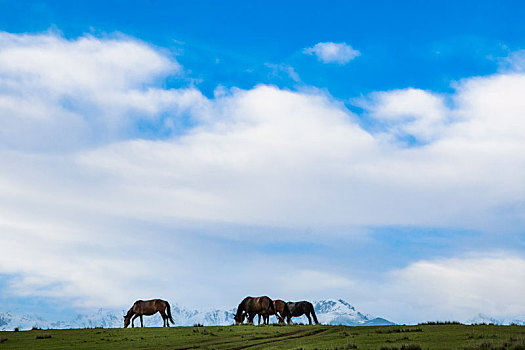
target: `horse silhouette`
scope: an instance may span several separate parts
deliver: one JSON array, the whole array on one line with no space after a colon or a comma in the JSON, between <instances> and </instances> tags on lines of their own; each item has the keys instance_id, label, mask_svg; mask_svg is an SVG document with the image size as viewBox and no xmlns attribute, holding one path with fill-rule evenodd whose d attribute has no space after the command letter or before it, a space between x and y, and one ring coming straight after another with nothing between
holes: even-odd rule
<instances>
[{"instance_id":1,"label":"horse silhouette","mask_svg":"<svg viewBox=\"0 0 525 350\"><path fill-rule=\"evenodd\" d=\"M282 324L284 323L284 319L283 315L285 307L286 307L286 303L282 300L276 299L278 300L273 300L274 309L274 313L269 314L271 315L275 315L277 318L279 323ZM258 319L258 323L260 324L261 316L259 313Z\"/></svg>"},{"instance_id":2,"label":"horse silhouette","mask_svg":"<svg viewBox=\"0 0 525 350\"><path fill-rule=\"evenodd\" d=\"M282 314L283 318L287 318L287 323L290 324L292 317L298 317L303 315L307 315L306 316L311 326L312 322L310 315L313 317L315 324L319 323L316 316L312 303L305 301L300 301L298 302L287 302L284 309L284 313Z\"/></svg>"},{"instance_id":3,"label":"horse silhouette","mask_svg":"<svg viewBox=\"0 0 525 350\"><path fill-rule=\"evenodd\" d=\"M131 322L132 327L134 327L134 320L138 317L140 317L141 327L143 327L143 315L150 316L156 314L158 311L162 317L163 321L163 327L169 327L169 321L173 324L175 323L172 317L169 302L159 299L145 300L137 300L133 305L128 311L124 318L124 328L127 328Z\"/></svg>"},{"instance_id":4,"label":"horse silhouette","mask_svg":"<svg viewBox=\"0 0 525 350\"><path fill-rule=\"evenodd\" d=\"M246 297L239 305L236 313L234 317L235 324L242 324L247 317L249 324L253 324L253 320L256 314L257 315L263 316L263 320L264 324L269 324L269 316L275 313L274 305L272 300L268 296L263 296L259 297Z\"/></svg>"}]
</instances>

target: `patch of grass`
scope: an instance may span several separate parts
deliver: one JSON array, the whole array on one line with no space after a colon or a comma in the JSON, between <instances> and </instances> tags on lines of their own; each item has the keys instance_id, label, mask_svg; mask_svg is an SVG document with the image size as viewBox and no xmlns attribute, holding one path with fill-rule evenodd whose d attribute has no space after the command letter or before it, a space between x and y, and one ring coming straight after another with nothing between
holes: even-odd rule
<instances>
[{"instance_id":1,"label":"patch of grass","mask_svg":"<svg viewBox=\"0 0 525 350\"><path fill-rule=\"evenodd\" d=\"M399 347L387 347L385 346L381 347L381 350L422 350L421 345L417 344L404 344Z\"/></svg>"},{"instance_id":2,"label":"patch of grass","mask_svg":"<svg viewBox=\"0 0 525 350\"><path fill-rule=\"evenodd\" d=\"M465 350L480 350L484 349L497 350L525 350L525 338L514 337L510 337L507 341L500 342L496 341L490 341L486 340L482 342L480 342L468 347L465 347Z\"/></svg>"},{"instance_id":3,"label":"patch of grass","mask_svg":"<svg viewBox=\"0 0 525 350\"><path fill-rule=\"evenodd\" d=\"M47 334L40 334L35 337L37 339L48 339L52 337L51 335L46 333Z\"/></svg>"},{"instance_id":4,"label":"patch of grass","mask_svg":"<svg viewBox=\"0 0 525 350\"><path fill-rule=\"evenodd\" d=\"M435 325L405 326L382 326L364 327L291 325L279 327L246 325L242 326L142 328L48 330L44 333L40 330L35 330L16 332L11 331L1 332L0 336L10 339L0 345L0 349L73 349L77 350L92 349L156 349L165 348L174 349L197 348L222 349L241 348L266 349L377 349L393 350L444 349L498 349L525 350L525 326L479 326L448 324ZM50 334L50 338L36 338L44 334Z\"/></svg>"},{"instance_id":5,"label":"patch of grass","mask_svg":"<svg viewBox=\"0 0 525 350\"><path fill-rule=\"evenodd\" d=\"M430 321L428 322L420 323L417 325L461 325L463 324L458 321Z\"/></svg>"},{"instance_id":6,"label":"patch of grass","mask_svg":"<svg viewBox=\"0 0 525 350\"><path fill-rule=\"evenodd\" d=\"M334 350L347 350L358 349L358 346L353 343L347 343L347 344L341 347L336 347L332 349Z\"/></svg>"},{"instance_id":7,"label":"patch of grass","mask_svg":"<svg viewBox=\"0 0 525 350\"><path fill-rule=\"evenodd\" d=\"M421 332L424 330L420 327L415 328L409 327L405 328L401 328L394 326L387 326L389 327L378 329L377 328L376 333L383 334L397 333L412 332Z\"/></svg>"}]
</instances>

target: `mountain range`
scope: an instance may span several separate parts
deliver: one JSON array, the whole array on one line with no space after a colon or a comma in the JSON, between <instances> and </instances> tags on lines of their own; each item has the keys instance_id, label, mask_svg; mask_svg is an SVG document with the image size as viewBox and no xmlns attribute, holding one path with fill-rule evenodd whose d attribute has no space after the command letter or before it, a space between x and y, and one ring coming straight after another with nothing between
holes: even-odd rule
<instances>
[{"instance_id":1,"label":"mountain range","mask_svg":"<svg viewBox=\"0 0 525 350\"><path fill-rule=\"evenodd\" d=\"M525 325L525 316L510 317L502 318L497 318L493 317L483 314L478 314L477 316L469 320L467 323L472 324L486 324L507 325L514 324L522 326Z\"/></svg>"},{"instance_id":2,"label":"mountain range","mask_svg":"<svg viewBox=\"0 0 525 350\"><path fill-rule=\"evenodd\" d=\"M91 313L79 314L69 320L61 320L55 321L47 320L35 314L17 314L10 312L0 312L0 330L12 330L16 328L23 330L35 327L45 329L93 328L97 327L110 328L118 328L123 326L123 320L124 310L100 309ZM349 303L341 299L330 299L313 302L319 323L333 325L366 326L381 325L394 325L391 321L359 312ZM200 324L208 326L227 325L233 324L233 317L235 313L235 308L227 310L209 310L205 311L189 310L175 303L171 308L172 315L176 326L191 326L195 324ZM144 326L162 326L162 320L159 314L149 317L144 317ZM307 323L307 319L303 316L291 319L295 323ZM140 319L135 320L135 326L140 326ZM275 316L270 321L276 322Z\"/></svg>"}]
</instances>

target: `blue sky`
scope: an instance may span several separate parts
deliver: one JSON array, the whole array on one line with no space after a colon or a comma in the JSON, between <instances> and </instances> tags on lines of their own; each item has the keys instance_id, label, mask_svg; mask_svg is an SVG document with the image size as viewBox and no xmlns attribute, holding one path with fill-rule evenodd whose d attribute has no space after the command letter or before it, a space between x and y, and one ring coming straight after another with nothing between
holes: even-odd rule
<instances>
[{"instance_id":1,"label":"blue sky","mask_svg":"<svg viewBox=\"0 0 525 350\"><path fill-rule=\"evenodd\" d=\"M264 294L285 299L344 298L361 310L402 323L441 319L466 321L481 313L508 318L525 313L521 297L524 267L525 149L524 136L525 46L524 6L519 2L478 1L474 2L313 2L111 1L107 2L27 1L0 1L0 162L0 235L0 311L33 312L56 318L97 307L125 308L138 298L162 297L189 307L231 307L247 294ZM262 284L259 275L264 271L279 271Z\"/></svg>"},{"instance_id":2,"label":"blue sky","mask_svg":"<svg viewBox=\"0 0 525 350\"><path fill-rule=\"evenodd\" d=\"M276 79L264 68L267 63L292 65L305 84L328 89L334 96L343 99L372 91L413 86L436 91L450 91L450 83L462 78L493 73L497 68L497 58L506 56L508 52L522 48L525 33L520 21L523 11L519 2L508 2L504 7L494 1L464 2L432 2L408 1L401 4L385 1L373 2L327 2L325 7L313 2L255 2L232 1L213 3L206 1L153 1L123 2L113 1L103 5L97 2L83 2L72 6L66 1L34 2L28 1L16 2L3 1L0 20L5 31L20 33L45 31L52 28L62 32L65 37L74 38L90 32L102 36L118 32L140 39L171 51L186 68L192 71L191 79L203 79L202 89L209 94L218 84L248 88L260 83L275 83L281 86L292 86L294 82ZM301 55L302 48L324 41L347 42L364 53L360 59L345 67L314 65L312 57Z\"/></svg>"}]
</instances>

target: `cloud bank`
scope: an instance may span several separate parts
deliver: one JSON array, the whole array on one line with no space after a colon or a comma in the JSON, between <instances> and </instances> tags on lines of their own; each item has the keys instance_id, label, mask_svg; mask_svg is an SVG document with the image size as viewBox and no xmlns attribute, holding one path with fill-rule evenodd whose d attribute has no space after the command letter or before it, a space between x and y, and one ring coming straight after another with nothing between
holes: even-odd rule
<instances>
[{"instance_id":1,"label":"cloud bank","mask_svg":"<svg viewBox=\"0 0 525 350\"><path fill-rule=\"evenodd\" d=\"M417 261L402 269L392 271L385 283L379 287L387 291L390 296L388 301L380 295L377 296L380 301L369 307L377 310L381 310L393 318L405 322L417 323L423 320L454 320L464 322L468 322L479 314L490 315L497 318L513 317L520 318L525 314L525 308L519 294L514 291L523 289L525 258L511 254L504 254L499 253L476 255L453 258Z\"/></svg>"},{"instance_id":2,"label":"cloud bank","mask_svg":"<svg viewBox=\"0 0 525 350\"><path fill-rule=\"evenodd\" d=\"M312 229L307 241L336 240L345 234L324 235L332 227L378 227L390 225L463 228L505 234L520 232L525 219L525 123L521 111L525 110L525 75L511 70L484 77L474 77L458 82L453 93L446 95L413 88L376 92L353 101L364 109L362 116L351 113L342 102L315 88L293 91L262 84L251 89L223 89L211 99L195 88L165 88L165 78L184 74L181 66L166 52L128 37L98 38L89 36L68 40L54 34L24 35L0 33L0 115L4 126L0 132L0 228L3 240L0 250L0 273L13 276L8 288L12 294L70 296L80 305L118 306L137 295L155 297L160 289L191 306L212 289L223 303L235 293L254 293L257 281L242 277L268 263L268 256L223 247L218 241L244 242L248 240L294 241L296 232ZM432 300L469 311L484 307L487 297L494 301L494 309L510 298L506 290L476 291L477 286L490 281L490 275L475 276L475 260L465 260L465 269L456 259L415 263L398 272L399 290L429 274L450 286L450 276L473 275L470 289L448 301L428 289L416 289ZM285 273L317 281L316 288L303 287L303 294L318 295L358 292L360 281L322 263L299 267L292 263L275 265ZM291 282L275 279L273 293L301 297ZM266 236L242 230L217 230L216 225L239 225L267 227ZM521 261L498 257L479 261L500 271ZM438 314L442 304L426 309L428 317ZM283 228L292 228L288 236L271 233ZM460 306L467 293L472 293L471 304ZM424 305L423 298L413 305Z\"/></svg>"}]
</instances>

